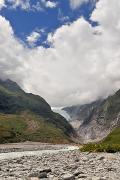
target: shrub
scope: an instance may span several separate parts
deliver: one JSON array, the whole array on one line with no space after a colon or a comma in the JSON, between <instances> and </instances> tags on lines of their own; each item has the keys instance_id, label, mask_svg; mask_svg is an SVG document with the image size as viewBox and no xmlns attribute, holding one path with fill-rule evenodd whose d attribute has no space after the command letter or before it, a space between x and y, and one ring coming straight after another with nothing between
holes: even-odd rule
<instances>
[{"instance_id":1,"label":"shrub","mask_svg":"<svg viewBox=\"0 0 120 180\"><path fill-rule=\"evenodd\" d=\"M83 152L102 152L113 153L120 152L120 145L118 144L106 144L102 143L98 144L91 144L93 143L84 145L83 146L80 150Z\"/></svg>"}]
</instances>

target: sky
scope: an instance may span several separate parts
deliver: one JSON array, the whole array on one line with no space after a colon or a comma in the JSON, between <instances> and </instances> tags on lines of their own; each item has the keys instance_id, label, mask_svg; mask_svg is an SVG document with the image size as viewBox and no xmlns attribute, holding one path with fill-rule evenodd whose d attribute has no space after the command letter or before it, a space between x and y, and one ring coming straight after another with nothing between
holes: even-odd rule
<instances>
[{"instance_id":1,"label":"sky","mask_svg":"<svg viewBox=\"0 0 120 180\"><path fill-rule=\"evenodd\" d=\"M120 7L120 1L116 0L36 0L0 0L0 79L10 79L17 82L25 91L40 95L53 107L62 107L80 104L88 103L101 98L104 98L120 89L120 15L119 11Z\"/></svg>"}]
</instances>

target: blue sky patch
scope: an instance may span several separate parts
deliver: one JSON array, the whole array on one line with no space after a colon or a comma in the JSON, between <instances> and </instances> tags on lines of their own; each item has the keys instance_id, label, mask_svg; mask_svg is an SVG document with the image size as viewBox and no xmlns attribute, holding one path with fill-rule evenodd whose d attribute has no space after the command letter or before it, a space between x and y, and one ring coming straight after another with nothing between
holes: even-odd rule
<instances>
[{"instance_id":1,"label":"blue sky patch","mask_svg":"<svg viewBox=\"0 0 120 180\"><path fill-rule=\"evenodd\" d=\"M90 3L92 2L84 3L78 8L74 10L71 9L69 2L69 0L53 1L57 4L56 5L55 7L49 8L46 4L46 8L43 4L45 0L41 0L42 4L41 2L37 0L31 0L30 3L31 7L27 8L29 9L20 8L20 6L12 8L7 3L7 8L3 8L0 12L0 14L9 20L16 36L21 40L28 44L30 48L27 37L32 35L32 32L37 32L36 35L36 42L33 42L33 46L35 46L42 45L48 47L45 43L48 33L53 32L64 24L69 22L73 22L81 16L82 16L88 21L94 25L96 25L97 24L90 21L90 16L92 12L95 7L96 6ZM41 10L40 8L36 9L34 8L36 7L41 7ZM37 33L40 33L40 36L37 36ZM33 37L29 38L32 41L32 38Z\"/></svg>"}]
</instances>

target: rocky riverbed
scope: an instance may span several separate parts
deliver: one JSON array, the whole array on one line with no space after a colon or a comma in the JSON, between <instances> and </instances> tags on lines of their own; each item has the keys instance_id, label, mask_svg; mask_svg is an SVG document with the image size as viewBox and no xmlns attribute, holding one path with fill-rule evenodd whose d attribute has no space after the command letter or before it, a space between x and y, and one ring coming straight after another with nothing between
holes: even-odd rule
<instances>
[{"instance_id":1,"label":"rocky riverbed","mask_svg":"<svg viewBox=\"0 0 120 180\"><path fill-rule=\"evenodd\" d=\"M101 153L82 153L78 150L71 150L66 151L58 151L55 153L48 152L46 153L38 154L31 156L24 156L17 158L1 159L0 162L0 180L77 180L120 180L120 154L118 153L113 154Z\"/></svg>"},{"instance_id":2,"label":"rocky riverbed","mask_svg":"<svg viewBox=\"0 0 120 180\"><path fill-rule=\"evenodd\" d=\"M18 143L2 144L0 144L0 153L5 153L14 152L18 152L33 151L54 150L66 149L65 148L69 146L66 143L65 145L61 144L63 145L59 144L55 145L55 144L44 143L36 142L31 142L27 141L29 142Z\"/></svg>"}]
</instances>

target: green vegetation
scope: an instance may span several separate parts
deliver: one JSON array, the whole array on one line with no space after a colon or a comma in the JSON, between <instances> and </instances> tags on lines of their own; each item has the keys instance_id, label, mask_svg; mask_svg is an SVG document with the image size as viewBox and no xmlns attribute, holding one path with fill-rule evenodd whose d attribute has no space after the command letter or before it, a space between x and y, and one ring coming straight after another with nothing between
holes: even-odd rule
<instances>
[{"instance_id":1,"label":"green vegetation","mask_svg":"<svg viewBox=\"0 0 120 180\"><path fill-rule=\"evenodd\" d=\"M107 144L102 143L98 144L87 144L83 146L80 150L83 152L101 152L114 153L120 151L120 144L116 145L118 144Z\"/></svg>"},{"instance_id":2,"label":"green vegetation","mask_svg":"<svg viewBox=\"0 0 120 180\"><path fill-rule=\"evenodd\" d=\"M18 113L25 111L29 111L28 110L35 113L36 114L41 115L45 117L50 116L51 114L51 109L49 105L42 97L35 95L34 95L30 93L26 93L15 83L9 80L5 81L0 81L0 112L3 113L13 114Z\"/></svg>"},{"instance_id":3,"label":"green vegetation","mask_svg":"<svg viewBox=\"0 0 120 180\"><path fill-rule=\"evenodd\" d=\"M103 152L114 153L120 151L120 128L117 128L115 129L101 142L97 144L98 143L94 144L94 143L84 145L81 149L82 152L88 151L89 152Z\"/></svg>"},{"instance_id":4,"label":"green vegetation","mask_svg":"<svg viewBox=\"0 0 120 180\"><path fill-rule=\"evenodd\" d=\"M66 135L64 133L61 129L55 127L55 125L48 122L38 116L28 113L24 113L20 115L14 115L0 114L0 143L16 142L31 141L49 142L54 143L68 143L70 140L70 138Z\"/></svg>"},{"instance_id":5,"label":"green vegetation","mask_svg":"<svg viewBox=\"0 0 120 180\"><path fill-rule=\"evenodd\" d=\"M71 141L70 139L71 135L74 135L74 131L70 124L61 116L59 114L52 112L51 108L47 102L41 97L30 93L26 93L14 82L10 80L8 80L4 81L0 80L0 143L17 142L29 140L30 141L40 141L44 142L63 143L61 142L66 143Z\"/></svg>"},{"instance_id":6,"label":"green vegetation","mask_svg":"<svg viewBox=\"0 0 120 180\"><path fill-rule=\"evenodd\" d=\"M120 145L120 128L118 127L119 128L115 128L103 141L104 144L111 144Z\"/></svg>"}]
</instances>

